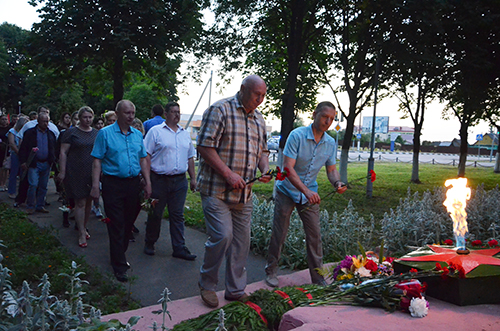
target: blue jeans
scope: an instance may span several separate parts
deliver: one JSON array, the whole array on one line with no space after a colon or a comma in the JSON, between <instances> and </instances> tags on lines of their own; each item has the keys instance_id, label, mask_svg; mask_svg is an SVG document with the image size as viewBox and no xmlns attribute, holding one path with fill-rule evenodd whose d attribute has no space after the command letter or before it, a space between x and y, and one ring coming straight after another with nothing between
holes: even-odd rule
<instances>
[{"instance_id":1,"label":"blue jeans","mask_svg":"<svg viewBox=\"0 0 500 331\"><path fill-rule=\"evenodd\" d=\"M152 193L151 197L159 200L152 213L149 213L147 222L145 239L146 243L154 244L159 238L163 213L166 205L169 213L170 233L173 251L180 251L185 247L184 228L184 208L188 187L188 183L185 174L170 176L161 175L151 172Z\"/></svg>"},{"instance_id":2,"label":"blue jeans","mask_svg":"<svg viewBox=\"0 0 500 331\"><path fill-rule=\"evenodd\" d=\"M17 177L19 173L19 167L20 167L18 155L12 151L11 152L11 165L9 178L8 187L8 194L16 194L17 182Z\"/></svg>"},{"instance_id":3,"label":"blue jeans","mask_svg":"<svg viewBox=\"0 0 500 331\"><path fill-rule=\"evenodd\" d=\"M47 191L47 186L50 173L50 166L48 162L37 162L36 167L32 168L30 167L28 171L28 179L29 187L27 197L27 208L32 209L41 210L45 205L45 198ZM35 203L35 198L36 200L36 206Z\"/></svg>"},{"instance_id":4,"label":"blue jeans","mask_svg":"<svg viewBox=\"0 0 500 331\"><path fill-rule=\"evenodd\" d=\"M226 259L225 290L225 296L236 298L244 294L247 280L246 266L250 245L250 225L253 206L252 199L245 203L231 204L214 197L201 194L203 210L207 229L208 239L205 245L205 254L203 264L200 270L200 279L199 284L203 289L215 291L218 280L218 271L224 259Z\"/></svg>"}]
</instances>

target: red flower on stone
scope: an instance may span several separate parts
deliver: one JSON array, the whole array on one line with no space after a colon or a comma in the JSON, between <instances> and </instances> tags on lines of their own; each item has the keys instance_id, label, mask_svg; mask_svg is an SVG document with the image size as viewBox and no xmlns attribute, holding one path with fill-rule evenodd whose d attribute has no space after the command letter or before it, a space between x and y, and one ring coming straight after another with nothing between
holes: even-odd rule
<instances>
[{"instance_id":1,"label":"red flower on stone","mask_svg":"<svg viewBox=\"0 0 500 331\"><path fill-rule=\"evenodd\" d=\"M482 241L480 240L475 240L471 242L471 245L475 247L480 246L482 245Z\"/></svg>"},{"instance_id":2,"label":"red flower on stone","mask_svg":"<svg viewBox=\"0 0 500 331\"><path fill-rule=\"evenodd\" d=\"M418 273L418 270L414 268L411 268L409 272L412 273Z\"/></svg>"},{"instance_id":3,"label":"red flower on stone","mask_svg":"<svg viewBox=\"0 0 500 331\"><path fill-rule=\"evenodd\" d=\"M447 278L449 273L449 269L446 267L444 267L443 269L442 267L443 273L441 276L442 279L446 279Z\"/></svg>"},{"instance_id":4,"label":"red flower on stone","mask_svg":"<svg viewBox=\"0 0 500 331\"><path fill-rule=\"evenodd\" d=\"M493 239L489 241L488 240L488 244L490 247L497 246L498 246L498 241L494 239Z\"/></svg>"},{"instance_id":5,"label":"red flower on stone","mask_svg":"<svg viewBox=\"0 0 500 331\"><path fill-rule=\"evenodd\" d=\"M110 221L109 217L107 217L100 220L102 221L102 222L106 224L110 223Z\"/></svg>"},{"instance_id":6,"label":"red flower on stone","mask_svg":"<svg viewBox=\"0 0 500 331\"><path fill-rule=\"evenodd\" d=\"M444 239L444 244L447 245L453 245L453 241L450 239L446 239L445 241Z\"/></svg>"},{"instance_id":7,"label":"red flower on stone","mask_svg":"<svg viewBox=\"0 0 500 331\"><path fill-rule=\"evenodd\" d=\"M462 265L457 264L452 262L450 262L449 265L450 269L458 272L460 278L465 278L466 276L465 270Z\"/></svg>"}]
</instances>

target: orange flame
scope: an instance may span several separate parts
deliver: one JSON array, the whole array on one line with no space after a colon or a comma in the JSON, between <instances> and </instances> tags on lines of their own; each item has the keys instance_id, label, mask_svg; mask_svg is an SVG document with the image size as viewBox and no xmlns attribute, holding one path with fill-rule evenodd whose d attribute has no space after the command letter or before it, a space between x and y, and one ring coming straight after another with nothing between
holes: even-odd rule
<instances>
[{"instance_id":1,"label":"orange flame","mask_svg":"<svg viewBox=\"0 0 500 331\"><path fill-rule=\"evenodd\" d=\"M467 214L465 210L466 206L466 201L470 199L471 189L465 185L467 185L467 178L460 178L456 179L450 179L445 182L446 187L453 186L447 190L446 195L446 199L443 204L447 209L453 221L453 229L455 236L459 236L463 237L468 231L467 220Z\"/></svg>"}]
</instances>

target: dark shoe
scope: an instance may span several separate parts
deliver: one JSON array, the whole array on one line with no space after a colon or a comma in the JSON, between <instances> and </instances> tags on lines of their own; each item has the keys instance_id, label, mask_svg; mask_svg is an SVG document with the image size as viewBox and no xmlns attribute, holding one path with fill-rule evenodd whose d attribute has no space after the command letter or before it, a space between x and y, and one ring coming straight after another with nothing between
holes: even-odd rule
<instances>
[{"instance_id":1,"label":"dark shoe","mask_svg":"<svg viewBox=\"0 0 500 331\"><path fill-rule=\"evenodd\" d=\"M138 228L134 225L133 224L132 232L137 234L138 233L140 232Z\"/></svg>"},{"instance_id":2,"label":"dark shoe","mask_svg":"<svg viewBox=\"0 0 500 331\"><path fill-rule=\"evenodd\" d=\"M172 255L174 257L192 261L196 259L197 256L193 254L189 251L187 247L184 247L184 248L178 251L174 251Z\"/></svg>"},{"instance_id":3,"label":"dark shoe","mask_svg":"<svg viewBox=\"0 0 500 331\"><path fill-rule=\"evenodd\" d=\"M217 295L215 291L207 290L203 289L199 284L200 292L200 294L203 301L206 305L212 308L214 308L218 307L219 303Z\"/></svg>"},{"instance_id":4,"label":"dark shoe","mask_svg":"<svg viewBox=\"0 0 500 331\"><path fill-rule=\"evenodd\" d=\"M149 243L145 243L144 249L144 253L148 255L155 255L155 251L154 244Z\"/></svg>"},{"instance_id":5,"label":"dark shoe","mask_svg":"<svg viewBox=\"0 0 500 331\"><path fill-rule=\"evenodd\" d=\"M130 234L128 236L129 242L134 242L136 241L134 236L132 232L130 232Z\"/></svg>"},{"instance_id":6,"label":"dark shoe","mask_svg":"<svg viewBox=\"0 0 500 331\"><path fill-rule=\"evenodd\" d=\"M249 295L245 293L244 292L241 296L237 297L232 297L225 295L225 300L230 301L235 301L244 302L248 301L249 297Z\"/></svg>"},{"instance_id":7,"label":"dark shoe","mask_svg":"<svg viewBox=\"0 0 500 331\"><path fill-rule=\"evenodd\" d=\"M115 276L118 281L122 282L126 282L128 281L128 277L126 273L127 272L115 272Z\"/></svg>"},{"instance_id":8,"label":"dark shoe","mask_svg":"<svg viewBox=\"0 0 500 331\"><path fill-rule=\"evenodd\" d=\"M323 279L316 281L315 284L320 286L324 287L328 286L328 283Z\"/></svg>"},{"instance_id":9,"label":"dark shoe","mask_svg":"<svg viewBox=\"0 0 500 331\"><path fill-rule=\"evenodd\" d=\"M50 203L46 201L45 202L45 206L50 206Z\"/></svg>"},{"instance_id":10,"label":"dark shoe","mask_svg":"<svg viewBox=\"0 0 500 331\"><path fill-rule=\"evenodd\" d=\"M36 209L36 212L43 213L49 213L49 211L47 209L43 208L39 209Z\"/></svg>"},{"instance_id":11,"label":"dark shoe","mask_svg":"<svg viewBox=\"0 0 500 331\"><path fill-rule=\"evenodd\" d=\"M279 281L276 275L267 275L265 280L266 284L272 287L278 287L279 285Z\"/></svg>"}]
</instances>

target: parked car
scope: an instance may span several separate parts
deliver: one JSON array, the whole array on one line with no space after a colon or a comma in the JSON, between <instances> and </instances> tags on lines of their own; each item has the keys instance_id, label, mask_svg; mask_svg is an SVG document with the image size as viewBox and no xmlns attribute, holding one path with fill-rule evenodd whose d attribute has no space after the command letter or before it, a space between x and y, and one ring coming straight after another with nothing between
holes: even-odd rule
<instances>
[{"instance_id":1,"label":"parked car","mask_svg":"<svg viewBox=\"0 0 500 331\"><path fill-rule=\"evenodd\" d=\"M279 138L270 138L269 140L268 138L267 145L269 147L267 147L269 151L275 151L277 152L279 148Z\"/></svg>"}]
</instances>

